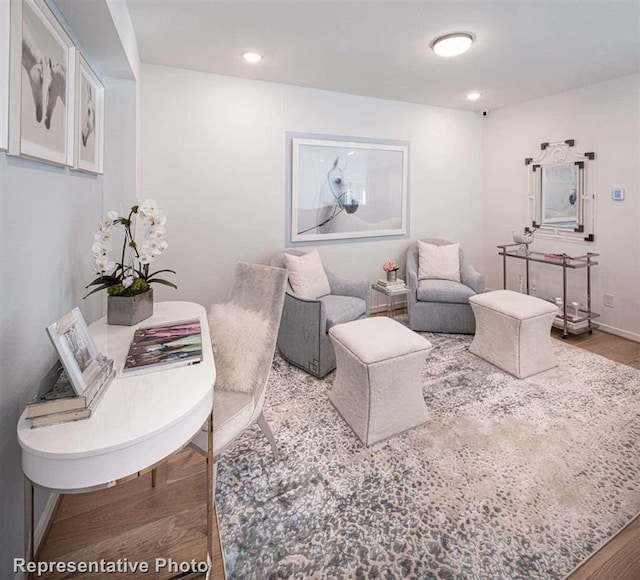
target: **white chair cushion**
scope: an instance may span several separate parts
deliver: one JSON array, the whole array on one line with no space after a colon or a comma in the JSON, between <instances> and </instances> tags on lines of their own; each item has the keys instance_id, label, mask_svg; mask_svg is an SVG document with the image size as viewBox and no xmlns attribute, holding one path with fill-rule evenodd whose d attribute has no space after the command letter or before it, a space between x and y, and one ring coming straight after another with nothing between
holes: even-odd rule
<instances>
[{"instance_id":1,"label":"white chair cushion","mask_svg":"<svg viewBox=\"0 0 640 580\"><path fill-rule=\"evenodd\" d=\"M248 425L254 410L253 396L247 394L225 391L221 391L216 388L214 397L213 414L214 436L214 451L223 447L237 436L239 432Z\"/></svg>"},{"instance_id":2,"label":"white chair cushion","mask_svg":"<svg viewBox=\"0 0 640 580\"><path fill-rule=\"evenodd\" d=\"M255 410L253 397L247 394L224 391L215 388L213 411L214 447L214 455L234 439L250 422ZM192 443L204 452L207 452L207 432L204 428L193 438Z\"/></svg>"},{"instance_id":3,"label":"white chair cushion","mask_svg":"<svg viewBox=\"0 0 640 580\"><path fill-rule=\"evenodd\" d=\"M257 312L243 308L233 303L223 303L212 306L208 318L216 368L216 389L246 393L253 393L257 378L260 362L260 358L263 354L269 338L269 321L263 316Z\"/></svg>"},{"instance_id":4,"label":"white chair cushion","mask_svg":"<svg viewBox=\"0 0 640 580\"><path fill-rule=\"evenodd\" d=\"M366 313L366 303L363 299L355 297L335 295L328 295L318 299L325 305L326 323L326 333L333 326L358 319Z\"/></svg>"},{"instance_id":5,"label":"white chair cushion","mask_svg":"<svg viewBox=\"0 0 640 580\"><path fill-rule=\"evenodd\" d=\"M306 299L313 300L331 293L330 285L319 254L316 249L300 256L285 253L285 260L286 266L289 276L289 282L295 294L301 298Z\"/></svg>"},{"instance_id":6,"label":"white chair cushion","mask_svg":"<svg viewBox=\"0 0 640 580\"><path fill-rule=\"evenodd\" d=\"M459 243L442 245L439 246L418 240L419 258L419 264L418 279L435 279L448 280L460 282L460 270Z\"/></svg>"}]
</instances>

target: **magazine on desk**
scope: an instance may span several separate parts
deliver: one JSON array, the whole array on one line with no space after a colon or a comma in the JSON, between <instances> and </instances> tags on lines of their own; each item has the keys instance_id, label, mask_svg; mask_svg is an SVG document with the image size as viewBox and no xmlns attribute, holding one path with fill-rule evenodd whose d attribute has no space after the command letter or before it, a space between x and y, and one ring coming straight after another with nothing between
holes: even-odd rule
<instances>
[{"instance_id":1,"label":"magazine on desk","mask_svg":"<svg viewBox=\"0 0 640 580\"><path fill-rule=\"evenodd\" d=\"M139 374L196 364L202 361L202 338L199 318L176 322L140 328L135 331L121 374L122 378Z\"/></svg>"}]
</instances>

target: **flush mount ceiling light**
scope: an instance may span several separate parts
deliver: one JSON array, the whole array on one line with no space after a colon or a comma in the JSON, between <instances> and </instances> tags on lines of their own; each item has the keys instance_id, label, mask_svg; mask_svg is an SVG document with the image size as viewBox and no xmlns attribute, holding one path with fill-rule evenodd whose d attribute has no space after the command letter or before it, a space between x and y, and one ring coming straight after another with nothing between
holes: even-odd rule
<instances>
[{"instance_id":1,"label":"flush mount ceiling light","mask_svg":"<svg viewBox=\"0 0 640 580\"><path fill-rule=\"evenodd\" d=\"M439 37L432 41L431 46L435 53L444 57L450 57L459 55L467 51L474 41L474 36L469 33L463 33L452 33Z\"/></svg>"},{"instance_id":2,"label":"flush mount ceiling light","mask_svg":"<svg viewBox=\"0 0 640 580\"><path fill-rule=\"evenodd\" d=\"M244 60L250 63L256 63L262 60L262 55L258 53L249 51L247 52L242 53L242 58L243 56Z\"/></svg>"},{"instance_id":3,"label":"flush mount ceiling light","mask_svg":"<svg viewBox=\"0 0 640 580\"><path fill-rule=\"evenodd\" d=\"M468 100L473 101L478 100L481 96L483 94L477 91L474 91L467 94L466 97Z\"/></svg>"}]
</instances>

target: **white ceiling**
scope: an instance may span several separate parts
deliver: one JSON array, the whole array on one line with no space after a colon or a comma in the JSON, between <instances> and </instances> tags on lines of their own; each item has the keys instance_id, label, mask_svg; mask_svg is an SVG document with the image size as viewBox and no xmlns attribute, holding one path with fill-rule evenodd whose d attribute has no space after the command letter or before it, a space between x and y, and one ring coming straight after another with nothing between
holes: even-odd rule
<instances>
[{"instance_id":1,"label":"white ceiling","mask_svg":"<svg viewBox=\"0 0 640 580\"><path fill-rule=\"evenodd\" d=\"M142 61L214 73L418 103L475 110L492 109L640 71L640 0L608 0L396 1L236 0L128 0ZM434 37L455 31L473 32L477 41L465 55L449 59L436 56L428 45ZM243 61L239 55L248 49L263 53L264 61L254 66ZM464 96L473 89L484 93L480 101L468 102Z\"/></svg>"}]
</instances>

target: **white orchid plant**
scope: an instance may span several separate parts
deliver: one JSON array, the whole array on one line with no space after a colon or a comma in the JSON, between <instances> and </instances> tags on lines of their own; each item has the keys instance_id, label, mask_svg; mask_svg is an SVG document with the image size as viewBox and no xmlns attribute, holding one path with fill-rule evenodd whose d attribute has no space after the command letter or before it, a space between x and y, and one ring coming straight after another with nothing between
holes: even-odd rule
<instances>
[{"instance_id":1,"label":"white orchid plant","mask_svg":"<svg viewBox=\"0 0 640 580\"><path fill-rule=\"evenodd\" d=\"M99 276L86 286L86 289L96 285L84 298L105 288L110 296L133 296L146 292L154 282L178 289L174 283L157 277L158 274L169 272L175 274L175 271L166 269L150 272L150 264L167 249L168 245L165 239L165 231L166 217L154 200L148 199L141 204L132 206L127 217L120 216L117 211L109 211L95 235L95 240L91 248L95 258L95 273ZM112 227L124 226L124 239L120 262L111 261L108 256L111 246ZM138 216L144 228L142 240L139 245L134 238L136 216Z\"/></svg>"}]
</instances>

